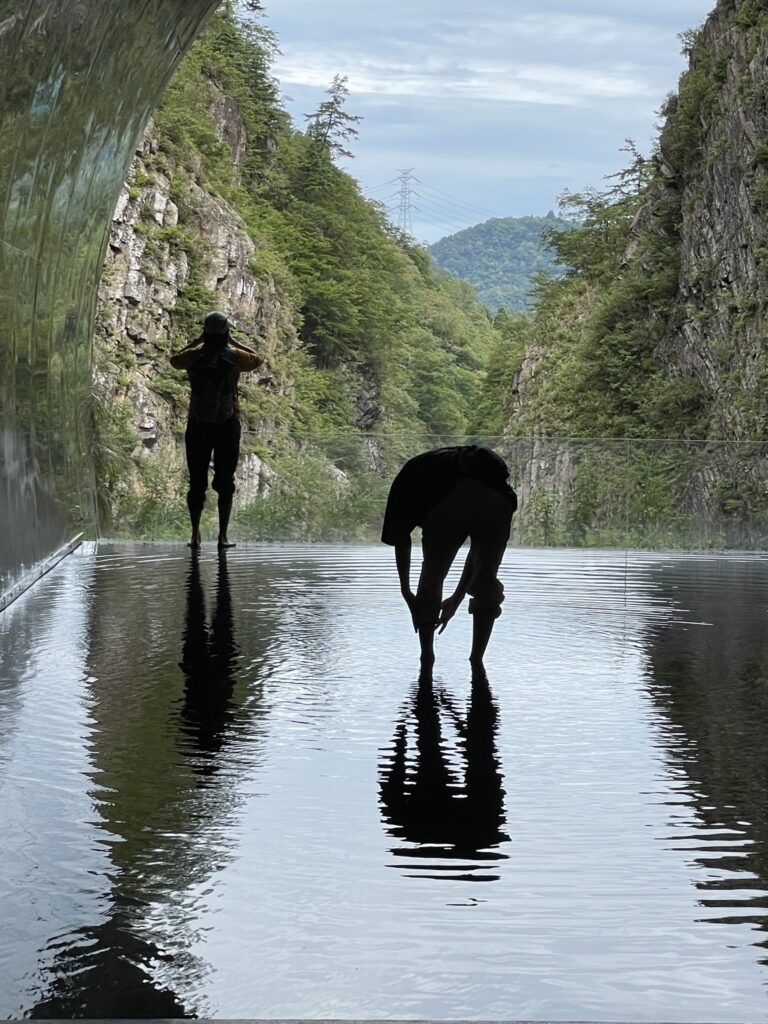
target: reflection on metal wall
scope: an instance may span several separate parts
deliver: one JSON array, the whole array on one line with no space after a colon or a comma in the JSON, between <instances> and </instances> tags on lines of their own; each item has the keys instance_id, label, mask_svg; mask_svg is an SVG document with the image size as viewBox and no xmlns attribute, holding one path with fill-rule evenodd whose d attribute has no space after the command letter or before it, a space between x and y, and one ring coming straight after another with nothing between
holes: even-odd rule
<instances>
[{"instance_id":1,"label":"reflection on metal wall","mask_svg":"<svg viewBox=\"0 0 768 1024\"><path fill-rule=\"evenodd\" d=\"M171 72L217 0L0 0L0 521L0 594L26 569L80 530L96 529L95 501L89 453L88 408L93 318L107 229L137 139Z\"/></svg>"}]
</instances>

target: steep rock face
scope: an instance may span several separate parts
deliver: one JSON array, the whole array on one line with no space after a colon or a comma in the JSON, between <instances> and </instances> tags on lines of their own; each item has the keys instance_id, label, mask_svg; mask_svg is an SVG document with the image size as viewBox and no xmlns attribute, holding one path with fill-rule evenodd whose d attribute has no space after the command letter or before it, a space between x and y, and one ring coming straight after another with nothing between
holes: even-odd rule
<instances>
[{"instance_id":1,"label":"steep rock face","mask_svg":"<svg viewBox=\"0 0 768 1024\"><path fill-rule=\"evenodd\" d=\"M222 88L211 81L210 86L212 98L212 105L211 109L214 127L219 139L227 145L230 151L237 174L238 184L241 179L241 173L245 160L248 142L247 134L236 101L226 94Z\"/></svg>"},{"instance_id":2,"label":"steep rock face","mask_svg":"<svg viewBox=\"0 0 768 1024\"><path fill-rule=\"evenodd\" d=\"M697 382L704 397L708 437L718 442L755 442L749 445L715 444L708 446L691 472L680 504L705 522L734 518L761 524L768 494L768 470L761 441L768 433L768 357L766 311L768 296L768 5L762 0L721 0L690 45L690 69L681 80L679 94L670 103L660 139L659 165L668 187L679 191L681 207L679 245L680 267L676 315L655 356L670 375Z\"/></svg>"},{"instance_id":3,"label":"steep rock face","mask_svg":"<svg viewBox=\"0 0 768 1024\"><path fill-rule=\"evenodd\" d=\"M768 40L764 24L768 10L754 0L726 1L717 5L691 48L691 68L681 83L680 98L669 104L668 118L661 135L660 166L670 185L681 193L679 306L682 314L680 326L660 349L659 357L674 372L698 378L709 397L710 435L737 440L761 438L768 427L766 339L766 298L768 278Z\"/></svg>"},{"instance_id":4,"label":"steep rock face","mask_svg":"<svg viewBox=\"0 0 768 1024\"><path fill-rule=\"evenodd\" d=\"M292 383L284 359L297 345L293 311L269 276L256 276L248 270L257 246L237 214L226 202L209 194L188 176L174 175L175 168L154 160L159 148L152 125L146 131L115 211L99 294L94 385L101 404L113 418L119 412L123 427L135 434L130 466L124 468L107 498L114 514L129 500L142 500L151 480L163 475L177 497L184 485L182 439L186 414L186 377L168 367L168 355L200 331L199 317L184 316L184 301L191 290L208 297L210 308L224 308L242 337L266 356L261 370L240 382L244 408L244 454L238 470L237 504L246 504L270 491L275 475L248 444L268 440L274 429L269 396L291 393ZM235 104L212 86L212 112L222 139L229 143L236 166L241 159L246 137Z\"/></svg>"},{"instance_id":5,"label":"steep rock face","mask_svg":"<svg viewBox=\"0 0 768 1024\"><path fill-rule=\"evenodd\" d=\"M646 165L637 196L639 211L619 239L615 273L592 277L581 265L557 308L540 311L511 385L512 433L635 438L624 463L609 461L610 444L596 444L585 466L560 458L535 482L533 468L523 469L523 493L545 492L560 522L573 517L573 498L590 472L591 507L598 519L612 493L608 464L627 490L627 524L688 521L680 535L696 544L764 545L768 523L768 467L763 440L768 433L768 4L765 0L720 0L700 30L684 36L691 66L666 104L657 155ZM695 439L695 444L663 444L666 438Z\"/></svg>"},{"instance_id":6,"label":"steep rock face","mask_svg":"<svg viewBox=\"0 0 768 1024\"><path fill-rule=\"evenodd\" d=\"M768 372L766 306L768 295L768 4L765 0L720 0L700 30L685 39L691 65L681 79L678 92L667 100L652 178L630 232L620 271L621 277L649 277L659 270L658 247L649 246L648 238L663 237L669 244L665 257L677 280L675 293L655 309L642 306L639 294L634 324L626 313L619 334L635 327L655 339L651 362L653 371L696 385L702 412L695 436L731 440L758 440L768 433ZM511 389L520 396L515 410L529 430L531 417L525 417L547 349L533 345ZM667 424L653 422L653 412L644 411L649 435L669 436ZM621 281L598 288L593 300L618 295ZM567 312L572 335L578 334L580 313L575 305ZM656 249L648 266L644 262L650 249Z\"/></svg>"}]
</instances>

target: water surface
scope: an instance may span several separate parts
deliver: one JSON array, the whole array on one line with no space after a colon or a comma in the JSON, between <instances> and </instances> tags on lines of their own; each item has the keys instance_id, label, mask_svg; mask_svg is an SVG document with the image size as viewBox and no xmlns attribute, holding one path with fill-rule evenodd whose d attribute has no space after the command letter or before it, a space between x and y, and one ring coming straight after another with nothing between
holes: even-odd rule
<instances>
[{"instance_id":1,"label":"water surface","mask_svg":"<svg viewBox=\"0 0 768 1024\"><path fill-rule=\"evenodd\" d=\"M503 571L508 596L488 653L489 687L471 687L466 663L471 620L460 612L440 639L434 686L416 685L417 645L397 589L391 552L384 548L250 545L221 559L207 550L197 564L182 546L119 544L73 555L0 619L0 820L4 823L0 886L0 1016L319 1017L730 1021L766 1018L768 694L767 562L764 558L509 550Z\"/></svg>"}]
</instances>

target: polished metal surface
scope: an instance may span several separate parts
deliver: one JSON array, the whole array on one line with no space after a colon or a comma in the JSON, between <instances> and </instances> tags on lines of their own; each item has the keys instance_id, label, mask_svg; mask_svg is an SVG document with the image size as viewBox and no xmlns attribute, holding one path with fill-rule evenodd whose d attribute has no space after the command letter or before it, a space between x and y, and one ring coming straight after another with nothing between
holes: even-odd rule
<instances>
[{"instance_id":1,"label":"polished metal surface","mask_svg":"<svg viewBox=\"0 0 768 1024\"><path fill-rule=\"evenodd\" d=\"M54 569L66 557L78 549L82 543L82 533L78 535L47 557L39 562L18 579L11 588L0 594L0 612L3 611L30 589L37 582Z\"/></svg>"},{"instance_id":2,"label":"polished metal surface","mask_svg":"<svg viewBox=\"0 0 768 1024\"><path fill-rule=\"evenodd\" d=\"M768 559L590 551L509 550L502 571L507 597L488 652L489 687L471 687L467 665L470 617L459 613L439 640L435 685L416 685L417 645L396 581L391 551L377 546L247 545L220 559L207 546L197 562L182 544L102 545L73 555L0 616L0 813L4 840L0 871L0 1017L319 1018L737 1021L765 1019L766 1009L768 634L765 629Z\"/></svg>"},{"instance_id":3,"label":"polished metal surface","mask_svg":"<svg viewBox=\"0 0 768 1024\"><path fill-rule=\"evenodd\" d=\"M0 522L0 593L5 591L30 567L81 530L94 533L96 520L88 418L94 311L106 237L118 194L140 133L169 76L217 0L0 0Z\"/></svg>"}]
</instances>

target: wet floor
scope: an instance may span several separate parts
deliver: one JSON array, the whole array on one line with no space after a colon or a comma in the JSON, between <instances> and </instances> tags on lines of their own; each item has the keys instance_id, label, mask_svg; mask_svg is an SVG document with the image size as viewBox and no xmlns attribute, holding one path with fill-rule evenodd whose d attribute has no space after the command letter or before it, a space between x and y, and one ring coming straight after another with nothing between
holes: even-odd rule
<instances>
[{"instance_id":1,"label":"wet floor","mask_svg":"<svg viewBox=\"0 0 768 1024\"><path fill-rule=\"evenodd\" d=\"M122 545L81 551L0 617L0 920L0 1017L193 1016L733 1021L766 1019L768 880L768 559L510 550L503 571L508 597L488 654L489 687L471 687L466 666L471 621L461 611L440 639L434 686L415 685L416 644L386 548L252 545L234 550L222 561L206 550L197 565L181 545Z\"/></svg>"}]
</instances>

